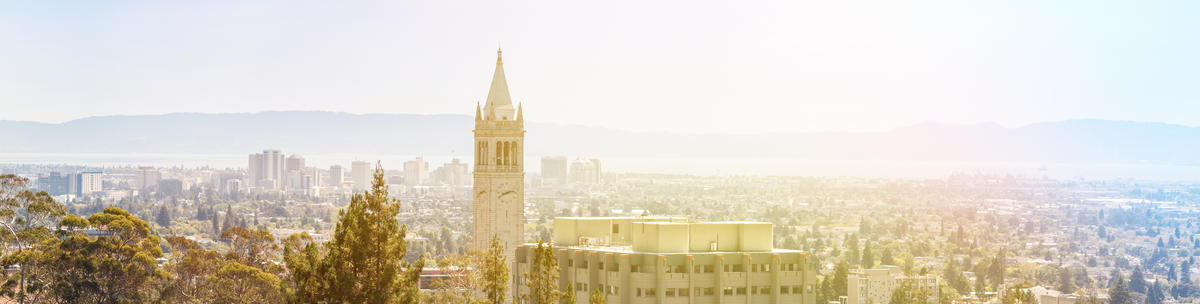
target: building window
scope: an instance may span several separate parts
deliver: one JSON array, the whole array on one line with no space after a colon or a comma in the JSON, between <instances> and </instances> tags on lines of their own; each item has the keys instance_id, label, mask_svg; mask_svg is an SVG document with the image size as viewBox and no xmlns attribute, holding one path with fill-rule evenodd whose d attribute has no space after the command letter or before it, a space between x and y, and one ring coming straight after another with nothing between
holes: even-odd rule
<instances>
[{"instance_id":1,"label":"building window","mask_svg":"<svg viewBox=\"0 0 1200 304\"><path fill-rule=\"evenodd\" d=\"M723 290L723 295L733 295L733 287L725 287Z\"/></svg>"},{"instance_id":2,"label":"building window","mask_svg":"<svg viewBox=\"0 0 1200 304\"><path fill-rule=\"evenodd\" d=\"M656 289L654 288L647 288L645 292L645 295L648 296L655 296L656 294Z\"/></svg>"},{"instance_id":3,"label":"building window","mask_svg":"<svg viewBox=\"0 0 1200 304\"><path fill-rule=\"evenodd\" d=\"M745 295L747 291L748 290L744 287L740 287L736 288L736 294L739 295Z\"/></svg>"},{"instance_id":4,"label":"building window","mask_svg":"<svg viewBox=\"0 0 1200 304\"><path fill-rule=\"evenodd\" d=\"M779 294L789 294L789 292L790 288L786 286L782 286L781 285Z\"/></svg>"},{"instance_id":5,"label":"building window","mask_svg":"<svg viewBox=\"0 0 1200 304\"><path fill-rule=\"evenodd\" d=\"M612 233L614 234L619 233L619 225L617 224L613 224L612 227Z\"/></svg>"},{"instance_id":6,"label":"building window","mask_svg":"<svg viewBox=\"0 0 1200 304\"><path fill-rule=\"evenodd\" d=\"M712 296L714 293L714 288L709 287L707 288L703 288L703 295L708 296Z\"/></svg>"},{"instance_id":7,"label":"building window","mask_svg":"<svg viewBox=\"0 0 1200 304\"><path fill-rule=\"evenodd\" d=\"M666 289L665 290L665 296L669 297L673 297L676 296L676 288L668 288Z\"/></svg>"},{"instance_id":8,"label":"building window","mask_svg":"<svg viewBox=\"0 0 1200 304\"><path fill-rule=\"evenodd\" d=\"M678 290L678 294L676 295L683 297L689 296L689 289L685 288L679 288Z\"/></svg>"}]
</instances>

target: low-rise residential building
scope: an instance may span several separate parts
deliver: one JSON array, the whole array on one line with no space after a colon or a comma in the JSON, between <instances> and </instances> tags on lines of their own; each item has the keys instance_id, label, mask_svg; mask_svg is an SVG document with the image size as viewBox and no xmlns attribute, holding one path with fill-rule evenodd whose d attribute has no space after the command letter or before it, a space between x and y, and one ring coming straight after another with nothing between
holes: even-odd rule
<instances>
[{"instance_id":1,"label":"low-rise residential building","mask_svg":"<svg viewBox=\"0 0 1200 304\"><path fill-rule=\"evenodd\" d=\"M895 289L906 282L912 283L917 289L929 290L930 303L938 301L939 283L937 275L912 276L904 275L898 266L884 265L879 268L871 269L853 269L848 276L847 285L847 295L845 304L888 304Z\"/></svg>"}]
</instances>

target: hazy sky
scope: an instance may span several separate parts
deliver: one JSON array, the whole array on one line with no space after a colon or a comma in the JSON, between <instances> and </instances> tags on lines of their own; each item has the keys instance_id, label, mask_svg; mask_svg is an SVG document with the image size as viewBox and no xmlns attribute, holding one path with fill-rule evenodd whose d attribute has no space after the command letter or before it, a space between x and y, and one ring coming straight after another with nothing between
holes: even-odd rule
<instances>
[{"instance_id":1,"label":"hazy sky","mask_svg":"<svg viewBox=\"0 0 1200 304\"><path fill-rule=\"evenodd\" d=\"M777 2L569 1L519 2L393 1L0 1L0 119L58 122L94 115L287 110L322 110L361 113L473 113L474 102L486 98L498 40L503 46L510 90L530 120L645 130L696 132L878 131L925 121L957 123L998 122L1008 126L1075 118L1095 118L1200 124L1200 1L956 1L781 1Z\"/></svg>"}]
</instances>

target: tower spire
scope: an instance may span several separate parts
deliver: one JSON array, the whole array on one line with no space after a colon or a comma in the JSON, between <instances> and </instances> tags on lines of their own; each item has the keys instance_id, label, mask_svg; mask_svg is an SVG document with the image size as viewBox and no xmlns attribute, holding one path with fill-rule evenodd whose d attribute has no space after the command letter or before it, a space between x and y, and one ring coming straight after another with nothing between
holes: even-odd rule
<instances>
[{"instance_id":1,"label":"tower spire","mask_svg":"<svg viewBox=\"0 0 1200 304\"><path fill-rule=\"evenodd\" d=\"M475 118L476 120L480 120L482 119L480 106L478 100L477 102L476 113Z\"/></svg>"},{"instance_id":2,"label":"tower spire","mask_svg":"<svg viewBox=\"0 0 1200 304\"><path fill-rule=\"evenodd\" d=\"M523 120L523 103L519 103L517 109L516 120L521 121Z\"/></svg>"},{"instance_id":3,"label":"tower spire","mask_svg":"<svg viewBox=\"0 0 1200 304\"><path fill-rule=\"evenodd\" d=\"M508 120L513 119L515 110L513 106L509 92L507 83L503 68L502 55L502 50L498 48L496 65L492 81L484 108L484 112L490 115L486 119Z\"/></svg>"}]
</instances>

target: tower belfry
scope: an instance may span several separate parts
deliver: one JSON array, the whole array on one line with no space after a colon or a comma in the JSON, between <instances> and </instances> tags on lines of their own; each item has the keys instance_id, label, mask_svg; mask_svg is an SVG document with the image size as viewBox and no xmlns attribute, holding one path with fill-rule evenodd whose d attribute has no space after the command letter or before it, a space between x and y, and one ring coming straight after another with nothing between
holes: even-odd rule
<instances>
[{"instance_id":1,"label":"tower belfry","mask_svg":"<svg viewBox=\"0 0 1200 304\"><path fill-rule=\"evenodd\" d=\"M510 263L514 260L516 246L524 243L524 169L523 156L524 140L523 115L513 106L503 68L502 52L498 50L495 70L487 98L482 110L477 103L474 134L475 160L473 192L474 221L473 226L473 247L478 250L487 250L493 236L497 238L504 247L506 261Z\"/></svg>"}]
</instances>

